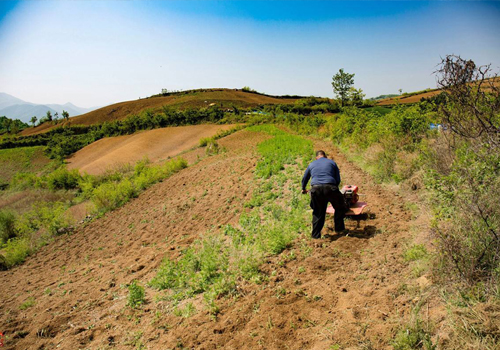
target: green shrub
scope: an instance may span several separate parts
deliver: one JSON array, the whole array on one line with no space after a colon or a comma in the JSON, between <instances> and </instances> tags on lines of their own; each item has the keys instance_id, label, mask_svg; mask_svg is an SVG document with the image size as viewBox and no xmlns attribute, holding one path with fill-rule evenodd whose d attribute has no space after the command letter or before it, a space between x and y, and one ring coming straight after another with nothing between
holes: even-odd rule
<instances>
[{"instance_id":1,"label":"green shrub","mask_svg":"<svg viewBox=\"0 0 500 350\"><path fill-rule=\"evenodd\" d=\"M491 151L491 147L479 147L464 141L455 151L455 159L446 173L431 170L426 180L427 187L430 191L434 212L433 230L435 234L443 268L443 276L450 276L449 271L455 271L458 276L472 286L481 281L491 282L484 285L486 289L490 289L494 294L500 278L500 257L498 253L500 249L500 209L496 194L500 192L500 153Z\"/></svg>"},{"instance_id":2,"label":"green shrub","mask_svg":"<svg viewBox=\"0 0 500 350\"><path fill-rule=\"evenodd\" d=\"M193 305L192 303L187 303L184 309L176 307L173 312L174 315L177 316L185 318L189 318L190 317L196 313L196 309Z\"/></svg>"},{"instance_id":3,"label":"green shrub","mask_svg":"<svg viewBox=\"0 0 500 350\"><path fill-rule=\"evenodd\" d=\"M6 267L10 268L23 262L33 251L31 243L29 237L18 237L9 240L5 245L3 254Z\"/></svg>"},{"instance_id":4,"label":"green shrub","mask_svg":"<svg viewBox=\"0 0 500 350\"><path fill-rule=\"evenodd\" d=\"M206 153L207 155L211 155L220 153L223 149L219 146L218 142L213 139L212 139L210 140L209 140L206 146Z\"/></svg>"},{"instance_id":5,"label":"green shrub","mask_svg":"<svg viewBox=\"0 0 500 350\"><path fill-rule=\"evenodd\" d=\"M53 172L46 176L47 187L52 190L63 189L73 189L78 187L81 177L77 169L69 170L65 167L61 167Z\"/></svg>"},{"instance_id":6,"label":"green shrub","mask_svg":"<svg viewBox=\"0 0 500 350\"><path fill-rule=\"evenodd\" d=\"M145 303L145 292L143 287L138 284L136 280L134 280L128 287L129 294L128 298L127 305L133 308L135 308Z\"/></svg>"},{"instance_id":7,"label":"green shrub","mask_svg":"<svg viewBox=\"0 0 500 350\"><path fill-rule=\"evenodd\" d=\"M105 183L101 185L94 189L91 199L95 205L97 210L101 212L104 212L112 210L121 206L131 199L137 195L137 191L133 184L128 178L118 183Z\"/></svg>"},{"instance_id":8,"label":"green shrub","mask_svg":"<svg viewBox=\"0 0 500 350\"><path fill-rule=\"evenodd\" d=\"M215 138L213 137L207 137L205 138L201 138L199 142L200 147L204 147L208 145L210 143L215 141Z\"/></svg>"},{"instance_id":9,"label":"green shrub","mask_svg":"<svg viewBox=\"0 0 500 350\"><path fill-rule=\"evenodd\" d=\"M19 172L14 175L12 179L10 184L13 188L22 190L27 189L34 188L38 188L42 187L42 181L36 174L32 173L25 173Z\"/></svg>"},{"instance_id":10,"label":"green shrub","mask_svg":"<svg viewBox=\"0 0 500 350\"><path fill-rule=\"evenodd\" d=\"M17 234L16 228L15 226L16 222L16 218L13 212L6 210L0 210L0 247L4 243L8 241L9 239L14 238Z\"/></svg>"},{"instance_id":11,"label":"green shrub","mask_svg":"<svg viewBox=\"0 0 500 350\"><path fill-rule=\"evenodd\" d=\"M16 224L16 228L20 235L27 235L40 229L44 229L49 235L57 235L59 229L70 226L73 222L73 219L68 211L68 207L66 204L59 202L52 203L40 202L34 205L32 210L19 217Z\"/></svg>"}]
</instances>

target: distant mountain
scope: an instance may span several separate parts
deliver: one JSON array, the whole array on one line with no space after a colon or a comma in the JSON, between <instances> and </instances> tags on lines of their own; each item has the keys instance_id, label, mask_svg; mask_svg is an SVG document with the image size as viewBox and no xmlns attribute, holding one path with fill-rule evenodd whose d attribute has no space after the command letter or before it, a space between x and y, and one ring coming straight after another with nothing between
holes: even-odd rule
<instances>
[{"instance_id":1,"label":"distant mountain","mask_svg":"<svg viewBox=\"0 0 500 350\"><path fill-rule=\"evenodd\" d=\"M11 119L19 119L24 122L29 122L34 115L39 119L46 115L47 111L50 111L53 115L57 112L61 117L63 110L66 110L71 117L83 114L98 108L99 107L91 108L85 108L76 106L70 102L63 105L55 104L44 104L44 105L27 102L5 93L0 93L0 116L5 116Z\"/></svg>"},{"instance_id":2,"label":"distant mountain","mask_svg":"<svg viewBox=\"0 0 500 350\"><path fill-rule=\"evenodd\" d=\"M24 101L13 96L3 93L0 92L0 110L6 107L7 107L18 104L25 104L28 103Z\"/></svg>"}]
</instances>

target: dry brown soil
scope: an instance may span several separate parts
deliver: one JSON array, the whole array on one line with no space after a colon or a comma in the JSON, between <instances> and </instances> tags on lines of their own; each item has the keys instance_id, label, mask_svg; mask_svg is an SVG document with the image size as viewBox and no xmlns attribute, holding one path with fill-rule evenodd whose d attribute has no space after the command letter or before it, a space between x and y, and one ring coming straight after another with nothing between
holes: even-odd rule
<instances>
[{"instance_id":1,"label":"dry brown soil","mask_svg":"<svg viewBox=\"0 0 500 350\"><path fill-rule=\"evenodd\" d=\"M443 91L439 90L435 90L428 92L419 94L406 97L403 96L399 97L394 97L382 100L377 103L377 105L383 106L384 105L390 105L399 103L402 104L415 103L419 102L423 98L429 98L439 94Z\"/></svg>"},{"instance_id":2,"label":"dry brown soil","mask_svg":"<svg viewBox=\"0 0 500 350\"><path fill-rule=\"evenodd\" d=\"M177 155L199 145L199 139L214 136L217 132L230 129L236 125L208 125L199 125L163 128L145 131L129 135L105 138L97 141L76 152L72 157L68 159L68 169L79 169L81 173L86 173L94 175L102 174L107 170L119 167L128 164L133 164L146 157L152 162L160 161Z\"/></svg>"},{"instance_id":3,"label":"dry brown soil","mask_svg":"<svg viewBox=\"0 0 500 350\"><path fill-rule=\"evenodd\" d=\"M163 258L174 259L199 236L224 224L237 222L239 215L233 208L244 210L243 203L251 197L254 181L253 171L258 157L255 145L266 137L243 130L219 141L228 152L205 158L146 191L136 199L69 235L63 235L28 259L24 264L9 271L0 272L0 330L7 334L6 349L127 349L140 348L140 342L148 349L328 349L340 345L342 349L392 349L390 342L396 331L407 319L412 306L419 301L405 290L419 288L401 254L414 233L425 228L414 225L411 212L405 209L411 198L404 198L395 190L376 184L369 176L347 160L327 143L316 140L315 147L324 149L339 163L344 181L358 185L371 209L373 219L360 223L346 222L352 233L347 236L334 235L330 221L324 232L330 234L329 238L314 241L306 237L298 237L293 248L298 252L302 239L313 249L310 256L278 264L283 255L271 258L260 268L270 279L261 285L248 282L239 283L239 297L218 299L221 312L215 320L206 312L201 296L193 301L198 312L188 319L165 312L168 303L155 300L156 291L146 286L146 304L136 311L126 307L128 292L125 286L136 279L145 285L154 276ZM439 322L440 311L431 302L428 313L431 321ZM32 296L34 305L25 309L19 307Z\"/></svg>"}]
</instances>

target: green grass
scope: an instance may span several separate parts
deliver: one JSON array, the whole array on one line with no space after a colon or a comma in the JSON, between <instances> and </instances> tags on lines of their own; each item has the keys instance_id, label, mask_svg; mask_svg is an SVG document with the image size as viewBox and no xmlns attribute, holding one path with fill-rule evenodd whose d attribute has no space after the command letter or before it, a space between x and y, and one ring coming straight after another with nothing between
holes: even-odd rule
<instances>
[{"instance_id":1,"label":"green grass","mask_svg":"<svg viewBox=\"0 0 500 350\"><path fill-rule=\"evenodd\" d=\"M24 147L9 149L0 149L0 183L9 183L14 175L19 172L28 173L26 172L35 173L40 172L54 164L44 153L45 147L39 146L33 147Z\"/></svg>"},{"instance_id":2,"label":"green grass","mask_svg":"<svg viewBox=\"0 0 500 350\"><path fill-rule=\"evenodd\" d=\"M420 244L415 244L410 247L405 251L404 256L405 261L415 261L423 259L428 257L428 253L427 250L424 245Z\"/></svg>"},{"instance_id":3,"label":"green grass","mask_svg":"<svg viewBox=\"0 0 500 350\"><path fill-rule=\"evenodd\" d=\"M303 169L296 166L311 159L313 152L312 145L309 141L297 136L290 135L274 126L251 126L250 131L269 133L275 137L259 144L258 148L261 158L256 165L256 169L264 169L271 164L272 159L277 160L283 165L291 165L285 171L283 167L274 169L264 175L256 170L255 179L257 185L252 197L245 205L253 210L241 215L237 225L226 225L218 232L206 234L203 239L195 241L177 260L164 259L155 277L148 283L151 287L167 291L167 299L176 302L202 293L208 310L214 316L220 311L216 301L222 296L237 293L237 281L246 280L261 284L263 277L259 268L266 257L279 254L292 245L298 234L309 230L307 213L308 201L307 196L300 196L296 187ZM284 260L296 259L295 254L289 254ZM286 157L280 156L285 151Z\"/></svg>"},{"instance_id":4,"label":"green grass","mask_svg":"<svg viewBox=\"0 0 500 350\"><path fill-rule=\"evenodd\" d=\"M297 159L300 157L304 163L312 159L313 153L312 142L299 136L289 134L282 130L272 125L257 125L247 129L251 131L264 132L275 137L262 142L258 146L259 153L262 155L262 158L258 163L256 167L256 174L261 177L268 178L284 170L285 165L297 164Z\"/></svg>"}]
</instances>

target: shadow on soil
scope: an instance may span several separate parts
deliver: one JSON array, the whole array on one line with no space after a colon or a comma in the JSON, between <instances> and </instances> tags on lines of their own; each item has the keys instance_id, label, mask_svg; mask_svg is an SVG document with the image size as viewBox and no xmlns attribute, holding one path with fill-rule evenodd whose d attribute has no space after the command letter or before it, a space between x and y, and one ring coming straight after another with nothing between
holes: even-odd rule
<instances>
[{"instance_id":1,"label":"shadow on soil","mask_svg":"<svg viewBox=\"0 0 500 350\"><path fill-rule=\"evenodd\" d=\"M347 236L357 238L363 239L367 239L371 238L377 234L379 232L375 226L365 226L365 227L357 229L349 229L349 232L346 234L336 234L332 229L331 234L327 234L323 237L331 242L338 240L339 238Z\"/></svg>"}]
</instances>

